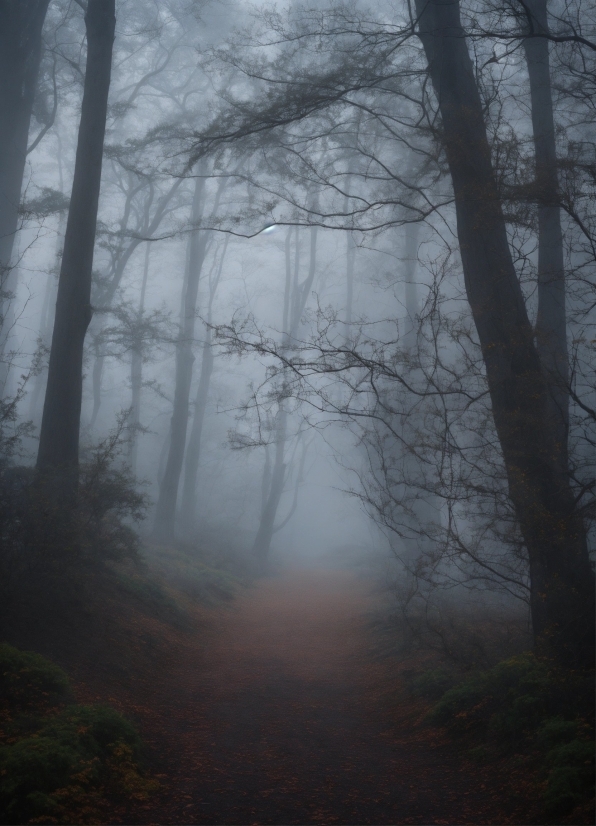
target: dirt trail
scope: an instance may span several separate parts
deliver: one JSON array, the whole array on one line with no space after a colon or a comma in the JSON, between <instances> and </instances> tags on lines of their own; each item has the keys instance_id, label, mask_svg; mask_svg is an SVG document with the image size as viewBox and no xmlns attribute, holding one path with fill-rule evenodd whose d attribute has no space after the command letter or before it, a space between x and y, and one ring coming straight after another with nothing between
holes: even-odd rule
<instances>
[{"instance_id":1,"label":"dirt trail","mask_svg":"<svg viewBox=\"0 0 596 826\"><path fill-rule=\"evenodd\" d=\"M164 788L152 801L122 815L130 823L275 824L519 823L503 798L503 782L461 760L451 746L415 722L421 707L401 705L389 664L374 660L364 614L371 604L367 584L346 573L316 571L263 580L211 620L209 627L169 664L154 674L147 700L137 714Z\"/></svg>"}]
</instances>

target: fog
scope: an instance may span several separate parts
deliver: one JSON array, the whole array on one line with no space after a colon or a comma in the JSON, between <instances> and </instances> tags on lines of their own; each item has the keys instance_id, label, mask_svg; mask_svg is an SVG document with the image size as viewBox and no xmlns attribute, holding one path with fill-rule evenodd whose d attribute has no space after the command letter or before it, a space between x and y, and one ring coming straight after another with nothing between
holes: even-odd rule
<instances>
[{"instance_id":1,"label":"fog","mask_svg":"<svg viewBox=\"0 0 596 826\"><path fill-rule=\"evenodd\" d=\"M361 689L391 730L422 717L415 695L434 702L472 673L490 685L508 670L554 667L572 672L593 669L595 416L594 14L581 0L516 2L293 2L283 6L234 0L39 0L0 8L0 589L2 640L55 658L93 697L114 696L158 753L156 719L170 715L180 680L179 720L198 720L231 783L219 822L254 822L336 822L373 822L492 822L540 822L545 810L505 808L441 813L439 802L390 808L349 810L343 791L323 818L320 788L304 820L291 820L292 804L244 803L234 760L258 735L241 734L237 753L220 738L219 719L256 719L271 733L295 701L315 709L316 685L341 686L337 705L327 690L322 738L341 730L330 765L357 742L344 734L352 724L368 744L358 759L360 784L370 745L372 765L391 763L377 725L345 711ZM170 800L154 805L153 822L209 822L195 789L191 819L179 820L180 766ZM173 667L140 713L142 685L165 666L169 646ZM522 748L538 750L549 720L538 717ZM406 711L398 725L391 706L389 685L398 685ZM236 683L262 698L253 706L227 694ZM535 700L569 725L567 706ZM23 803L19 823L50 816ZM403 753L391 746L406 774L415 746ZM568 814L585 792L564 791ZM498 738L504 716L481 723ZM180 759L200 762L189 739ZM308 732L313 719L299 713L295 727ZM118 678L131 655L131 685ZM272 739L280 750L295 729ZM384 801L389 774L373 794ZM265 745L258 764L271 771Z\"/></svg>"}]
</instances>

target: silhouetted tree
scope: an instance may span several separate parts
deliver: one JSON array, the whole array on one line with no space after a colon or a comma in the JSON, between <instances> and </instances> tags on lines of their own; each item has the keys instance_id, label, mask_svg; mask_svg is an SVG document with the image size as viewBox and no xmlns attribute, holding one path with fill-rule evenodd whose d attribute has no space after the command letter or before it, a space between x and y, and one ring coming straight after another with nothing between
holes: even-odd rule
<instances>
[{"instance_id":1,"label":"silhouetted tree","mask_svg":"<svg viewBox=\"0 0 596 826\"><path fill-rule=\"evenodd\" d=\"M82 397L83 344L92 313L91 304L91 281L108 99L115 28L115 0L89 0L85 18L87 37L87 61L72 192L66 229L59 284L37 463L38 470L55 471L69 479L72 485L78 473L80 416Z\"/></svg>"}]
</instances>

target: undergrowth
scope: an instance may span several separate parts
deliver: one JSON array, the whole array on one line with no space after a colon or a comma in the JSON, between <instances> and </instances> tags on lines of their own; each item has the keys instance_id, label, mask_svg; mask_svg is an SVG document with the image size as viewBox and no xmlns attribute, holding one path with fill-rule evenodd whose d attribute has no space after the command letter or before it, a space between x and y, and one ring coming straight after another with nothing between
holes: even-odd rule
<instances>
[{"instance_id":1,"label":"undergrowth","mask_svg":"<svg viewBox=\"0 0 596 826\"><path fill-rule=\"evenodd\" d=\"M115 710L107 706L82 706L74 703L68 678L61 669L37 654L21 651L7 644L0 644L0 822L4 824L39 823L99 823L109 802L120 797L143 799L157 787L155 783L143 777L140 767L141 742L134 726Z\"/></svg>"},{"instance_id":2,"label":"undergrowth","mask_svg":"<svg viewBox=\"0 0 596 826\"><path fill-rule=\"evenodd\" d=\"M201 553L193 547L179 544L167 546L147 545L143 552L151 571L158 576L178 593L183 594L193 601L208 605L215 605L232 599L246 579L241 572L229 571L222 560L202 558Z\"/></svg>"},{"instance_id":3,"label":"undergrowth","mask_svg":"<svg viewBox=\"0 0 596 826\"><path fill-rule=\"evenodd\" d=\"M436 669L424 673L412 682L412 691L430 699L438 700L427 715L428 723L445 727L452 736L468 743L475 757L526 756L537 772L545 816L549 818L566 817L577 810L580 823L590 810L594 795L594 750L593 675L562 670L550 662L526 653L508 659L487 670L474 672L457 682L452 673Z\"/></svg>"}]
</instances>

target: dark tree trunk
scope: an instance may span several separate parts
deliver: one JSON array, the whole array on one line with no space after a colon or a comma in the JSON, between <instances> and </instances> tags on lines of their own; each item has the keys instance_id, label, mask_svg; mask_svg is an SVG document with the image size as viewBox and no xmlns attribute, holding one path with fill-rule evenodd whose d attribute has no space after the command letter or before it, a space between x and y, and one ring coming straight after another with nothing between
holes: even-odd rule
<instances>
[{"instance_id":1,"label":"dark tree trunk","mask_svg":"<svg viewBox=\"0 0 596 826\"><path fill-rule=\"evenodd\" d=\"M456 0L417 0L420 32L442 118L444 140L455 196L458 234L466 288L483 355L495 423L506 466L510 493L529 555L532 621L537 647L567 663L589 665L594 663L594 576L590 568L584 524L576 512L573 492L565 469L561 469L549 409L549 387L543 371L507 240L505 222L492 165L482 106Z\"/></svg>"},{"instance_id":2,"label":"dark tree trunk","mask_svg":"<svg viewBox=\"0 0 596 826\"><path fill-rule=\"evenodd\" d=\"M536 341L542 364L548 377L551 402L550 414L561 468L567 468L568 460L569 397L568 389L569 373L567 344L565 282L563 243L558 196L557 158L549 60L549 46L546 38L532 37L524 42L530 85L532 121L535 150L535 182L537 190L539 230L538 241L538 311L536 323ZM526 6L532 18L530 24L535 32L548 32L546 0L530 0Z\"/></svg>"},{"instance_id":3,"label":"dark tree trunk","mask_svg":"<svg viewBox=\"0 0 596 826\"><path fill-rule=\"evenodd\" d=\"M42 40L41 33L50 0L3 0L0 4L0 327L15 288L14 279L10 279L11 261L15 236L18 225L18 214L27 150L29 129L39 70ZM0 363L0 384L4 385L7 370Z\"/></svg>"},{"instance_id":4,"label":"dark tree trunk","mask_svg":"<svg viewBox=\"0 0 596 826\"><path fill-rule=\"evenodd\" d=\"M166 541L174 538L177 498L185 451L188 423L191 382L194 359L193 348L199 283L206 252L208 236L207 232L195 231L190 234L182 314L179 337L176 350L176 368L174 402L170 431L170 442L167 462L160 486L155 516L154 531L156 538ZM192 211L192 220L195 225L201 221L204 205L205 178L199 176L196 180Z\"/></svg>"},{"instance_id":5,"label":"dark tree trunk","mask_svg":"<svg viewBox=\"0 0 596 826\"><path fill-rule=\"evenodd\" d=\"M39 470L60 470L75 479L78 468L80 419L82 394L83 343L91 317L91 278L101 176L103 149L115 27L115 0L89 0L85 21L87 33L87 61L74 175L59 281L57 302L37 463Z\"/></svg>"}]
</instances>

